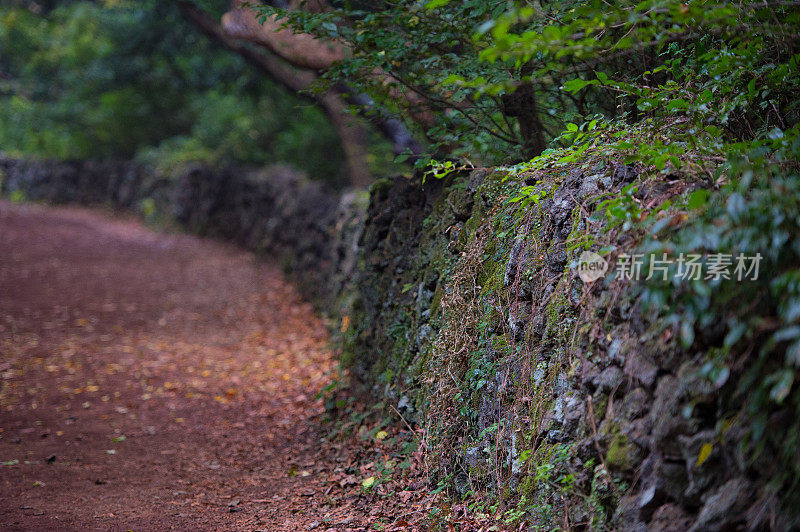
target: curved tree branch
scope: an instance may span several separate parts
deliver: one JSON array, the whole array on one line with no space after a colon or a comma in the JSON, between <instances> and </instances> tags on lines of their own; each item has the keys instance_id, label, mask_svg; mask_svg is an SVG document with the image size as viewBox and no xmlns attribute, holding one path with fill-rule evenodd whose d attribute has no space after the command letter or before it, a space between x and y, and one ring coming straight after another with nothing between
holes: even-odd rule
<instances>
[{"instance_id":1,"label":"curved tree branch","mask_svg":"<svg viewBox=\"0 0 800 532\"><path fill-rule=\"evenodd\" d=\"M292 65L301 68L315 70L323 70L346 56L346 48L334 42L318 39L309 34L295 33L290 29L284 27L283 23L274 15L267 16L261 24L255 11L242 0L235 0L231 10L222 16L222 27L229 37L249 41L263 46Z\"/></svg>"},{"instance_id":2,"label":"curved tree branch","mask_svg":"<svg viewBox=\"0 0 800 532\"><path fill-rule=\"evenodd\" d=\"M366 169L367 151L366 145L361 146L367 139L366 133L347 109L345 102L358 108L362 116L373 124L379 132L392 142L395 153L416 156L424 153L425 147L415 139L406 126L398 119L388 116L366 95L357 93L343 83L338 84L326 94L316 94L311 91L312 84L320 77L312 65L328 67L337 58L343 57L344 49L314 38L310 35L294 34L290 30L282 28L278 31L262 31L257 18L251 9L243 7L241 0L232 0L233 9L223 16L223 25L219 25L190 0L174 0L185 17L204 33L226 48L240 55L284 88L313 102L321 107L337 131L348 159L349 173L354 184L362 184L371 180ZM273 0L272 4L278 7L290 7L286 2ZM310 5L306 2L304 9L320 9L321 5ZM258 44L257 48L246 45L243 41ZM311 56L319 52L320 58L315 59Z\"/></svg>"},{"instance_id":3,"label":"curved tree branch","mask_svg":"<svg viewBox=\"0 0 800 532\"><path fill-rule=\"evenodd\" d=\"M295 69L289 66L283 61L269 54L259 52L242 44L230 36L204 12L197 8L195 4L188 0L174 0L184 17L191 22L202 32L226 48L238 54L273 80L289 91L311 100L325 112L338 135L346 158L348 178L353 186L364 186L372 182L372 176L367 164L367 134L362 125L350 114L337 96L331 92L321 95L309 92L311 85L318 77L314 72Z\"/></svg>"},{"instance_id":4,"label":"curved tree branch","mask_svg":"<svg viewBox=\"0 0 800 532\"><path fill-rule=\"evenodd\" d=\"M296 33L289 29L274 15L266 17L262 26L257 12L244 0L232 0L231 10L222 16L222 27L230 37L248 41L266 48L292 65L299 68L323 71L334 63L347 57L351 50L345 45L329 40L320 39L308 34ZM368 74L369 79L385 86L393 99L404 103L410 117L424 128L432 126L434 122L433 115L426 109L432 102L421 93L405 92L398 87L405 85L390 73L377 70ZM302 8L308 10L321 10L321 6L302 2Z\"/></svg>"},{"instance_id":5,"label":"curved tree branch","mask_svg":"<svg viewBox=\"0 0 800 532\"><path fill-rule=\"evenodd\" d=\"M306 92L317 76L312 72L293 69L284 62L272 55L261 53L241 43L234 38L230 36L205 13L201 10L190 0L174 0L182 15L203 33L227 49L238 54L273 80L289 91L296 93L316 103L318 99Z\"/></svg>"}]
</instances>

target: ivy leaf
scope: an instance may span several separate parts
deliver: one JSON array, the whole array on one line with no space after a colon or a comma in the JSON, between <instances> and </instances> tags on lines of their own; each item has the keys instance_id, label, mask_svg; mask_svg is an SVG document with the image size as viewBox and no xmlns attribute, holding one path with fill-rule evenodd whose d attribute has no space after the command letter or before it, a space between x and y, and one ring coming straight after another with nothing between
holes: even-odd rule
<instances>
[{"instance_id":1,"label":"ivy leaf","mask_svg":"<svg viewBox=\"0 0 800 532\"><path fill-rule=\"evenodd\" d=\"M780 405L788 395L792 388L794 377L794 372L790 368L774 373L772 376L776 382L772 387L770 391L770 398Z\"/></svg>"},{"instance_id":2,"label":"ivy leaf","mask_svg":"<svg viewBox=\"0 0 800 532\"><path fill-rule=\"evenodd\" d=\"M433 9L447 5L451 1L449 0L430 0L426 5L427 10L428 9Z\"/></svg>"},{"instance_id":3,"label":"ivy leaf","mask_svg":"<svg viewBox=\"0 0 800 532\"><path fill-rule=\"evenodd\" d=\"M730 369L726 366L719 367L715 367L711 372L709 376L716 388L721 388L727 381L730 375Z\"/></svg>"},{"instance_id":4,"label":"ivy leaf","mask_svg":"<svg viewBox=\"0 0 800 532\"><path fill-rule=\"evenodd\" d=\"M724 347L731 347L737 343L743 336L747 331L747 324L743 323L739 323L731 328L724 340Z\"/></svg>"},{"instance_id":5,"label":"ivy leaf","mask_svg":"<svg viewBox=\"0 0 800 532\"><path fill-rule=\"evenodd\" d=\"M574 94L575 94L584 88L588 85L592 84L592 82L578 78L571 80L564 83L561 88Z\"/></svg>"},{"instance_id":6,"label":"ivy leaf","mask_svg":"<svg viewBox=\"0 0 800 532\"><path fill-rule=\"evenodd\" d=\"M330 36L334 37L338 35L338 28L336 24L331 22L323 22L321 25L328 33Z\"/></svg>"},{"instance_id":7,"label":"ivy leaf","mask_svg":"<svg viewBox=\"0 0 800 532\"><path fill-rule=\"evenodd\" d=\"M693 343L695 338L694 327L692 323L688 321L682 321L680 329L680 336L682 345L686 348L690 347Z\"/></svg>"},{"instance_id":8,"label":"ivy leaf","mask_svg":"<svg viewBox=\"0 0 800 532\"><path fill-rule=\"evenodd\" d=\"M780 342L800 338L800 326L793 326L785 327L776 332L773 336L773 342Z\"/></svg>"},{"instance_id":9,"label":"ivy leaf","mask_svg":"<svg viewBox=\"0 0 800 532\"><path fill-rule=\"evenodd\" d=\"M726 209L728 213L734 221L738 221L739 219L744 213L746 209L745 199L738 193L734 193L729 196L726 206Z\"/></svg>"},{"instance_id":10,"label":"ivy leaf","mask_svg":"<svg viewBox=\"0 0 800 532\"><path fill-rule=\"evenodd\" d=\"M688 208L693 210L701 207L706 204L710 195L709 191L705 189L698 189L691 193L688 200L687 205Z\"/></svg>"},{"instance_id":11,"label":"ivy leaf","mask_svg":"<svg viewBox=\"0 0 800 532\"><path fill-rule=\"evenodd\" d=\"M669 102L666 107L666 111L683 110L688 107L688 103L685 99L679 98Z\"/></svg>"},{"instance_id":12,"label":"ivy leaf","mask_svg":"<svg viewBox=\"0 0 800 532\"><path fill-rule=\"evenodd\" d=\"M796 367L800 367L800 339L792 344L787 348L786 355L785 354L787 363L794 365Z\"/></svg>"}]
</instances>

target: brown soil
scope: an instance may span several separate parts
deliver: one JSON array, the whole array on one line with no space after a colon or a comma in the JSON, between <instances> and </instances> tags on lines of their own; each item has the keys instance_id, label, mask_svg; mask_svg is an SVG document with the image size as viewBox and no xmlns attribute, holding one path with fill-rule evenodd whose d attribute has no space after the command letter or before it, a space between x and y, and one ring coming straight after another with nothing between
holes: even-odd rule
<instances>
[{"instance_id":1,"label":"brown soil","mask_svg":"<svg viewBox=\"0 0 800 532\"><path fill-rule=\"evenodd\" d=\"M0 463L0 527L12 530L287 530L358 528L375 521L377 511L346 482L335 483L343 470L320 440L321 403L314 399L334 365L323 324L276 268L234 247L183 235L155 234L133 221L93 211L0 203Z\"/></svg>"}]
</instances>

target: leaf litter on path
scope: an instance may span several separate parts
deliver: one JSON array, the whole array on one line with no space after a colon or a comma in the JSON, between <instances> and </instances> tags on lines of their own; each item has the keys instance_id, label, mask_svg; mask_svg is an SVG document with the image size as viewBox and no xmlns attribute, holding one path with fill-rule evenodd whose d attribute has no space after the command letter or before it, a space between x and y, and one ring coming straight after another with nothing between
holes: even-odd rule
<instances>
[{"instance_id":1,"label":"leaf litter on path","mask_svg":"<svg viewBox=\"0 0 800 532\"><path fill-rule=\"evenodd\" d=\"M409 514L403 506L417 504L406 494L398 499L365 463L377 464L373 446L393 434L387 427L367 444L355 437L330 443L321 427L322 401L314 398L335 369L324 325L276 268L232 246L188 236L155 234L132 220L84 209L1 204L0 212L0 249L13 251L0 254L0 408L0 518L5 525L25 529L106 529L301 530L311 527L385 527ZM351 469L346 475L330 474Z\"/></svg>"}]
</instances>

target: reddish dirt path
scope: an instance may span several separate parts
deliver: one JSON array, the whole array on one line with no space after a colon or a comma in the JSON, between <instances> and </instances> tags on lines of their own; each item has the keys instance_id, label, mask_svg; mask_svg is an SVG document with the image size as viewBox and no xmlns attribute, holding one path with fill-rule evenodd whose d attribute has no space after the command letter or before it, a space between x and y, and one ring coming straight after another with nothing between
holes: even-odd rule
<instances>
[{"instance_id":1,"label":"reddish dirt path","mask_svg":"<svg viewBox=\"0 0 800 532\"><path fill-rule=\"evenodd\" d=\"M314 399L332 365L324 326L276 269L233 247L188 236L155 234L134 222L87 210L0 204L0 463L0 529L23 530L294 530L358 527L366 513L351 507L349 517L336 516L328 482L336 466L322 458L316 419L323 409Z\"/></svg>"}]
</instances>

